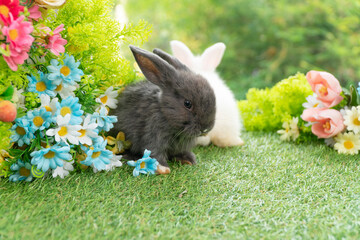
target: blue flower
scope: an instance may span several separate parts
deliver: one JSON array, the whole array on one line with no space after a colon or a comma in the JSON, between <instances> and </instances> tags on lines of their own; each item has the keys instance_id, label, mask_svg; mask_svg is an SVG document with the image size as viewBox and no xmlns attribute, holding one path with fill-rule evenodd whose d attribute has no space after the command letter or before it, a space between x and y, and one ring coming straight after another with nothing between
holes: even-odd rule
<instances>
[{"instance_id":1,"label":"blue flower","mask_svg":"<svg viewBox=\"0 0 360 240\"><path fill-rule=\"evenodd\" d=\"M56 95L54 91L52 91L56 89L56 86L53 82L48 79L48 75L43 73L39 71L40 78L39 82L37 79L34 75L28 76L27 77L29 81L28 88L26 89L30 92L34 92L40 94L38 95L46 94L52 97L55 97Z\"/></svg>"},{"instance_id":2,"label":"blue flower","mask_svg":"<svg viewBox=\"0 0 360 240\"><path fill-rule=\"evenodd\" d=\"M110 164L111 160L113 156L113 153L105 148L108 142L101 137L97 137L94 141L93 145L91 147L87 148L83 146L82 147L82 148L85 152L87 156L85 160L80 162L81 163L87 166L91 166L92 165L98 170L104 170L106 169L106 165Z\"/></svg>"},{"instance_id":3,"label":"blue flower","mask_svg":"<svg viewBox=\"0 0 360 240\"><path fill-rule=\"evenodd\" d=\"M140 173L145 174L149 173L151 174L155 174L155 172L157 169L158 161L155 159L150 157L151 151L145 149L144 154L142 158L136 161L128 161L127 164L136 168L133 171L133 176L137 177Z\"/></svg>"},{"instance_id":4,"label":"blue flower","mask_svg":"<svg viewBox=\"0 0 360 240\"><path fill-rule=\"evenodd\" d=\"M47 68L50 73L48 77L49 79L54 81L58 83L59 84L62 82L66 84L73 85L81 80L81 76L84 75L83 71L79 69L78 68L80 64L80 62L75 62L75 60L73 56L68 56L66 53L66 58L64 59L64 63L63 65L59 63L55 58L50 61L51 65L47 67Z\"/></svg>"},{"instance_id":5,"label":"blue flower","mask_svg":"<svg viewBox=\"0 0 360 240\"><path fill-rule=\"evenodd\" d=\"M30 120L32 130L35 132L38 129L42 131L44 129L49 127L51 122L54 120L52 116L52 113L47 111L44 107L39 108L41 109L35 109L27 112L27 118L29 122Z\"/></svg>"},{"instance_id":6,"label":"blue flower","mask_svg":"<svg viewBox=\"0 0 360 240\"><path fill-rule=\"evenodd\" d=\"M31 164L36 165L38 169L40 169L44 172L46 172L49 168L54 169L58 167L62 167L63 165L63 160L67 161L71 160L72 157L70 153L70 147L65 145L59 144L59 143L52 146L45 148L43 148L37 151L32 152L30 155L32 158L31 160Z\"/></svg>"},{"instance_id":7,"label":"blue flower","mask_svg":"<svg viewBox=\"0 0 360 240\"><path fill-rule=\"evenodd\" d=\"M70 96L65 99L62 100L60 104L59 114L64 117L68 114L70 114L71 115L70 124L75 125L81 124L83 120L82 119L81 117L85 111L81 110L81 104L78 103L79 99L76 97Z\"/></svg>"},{"instance_id":8,"label":"blue flower","mask_svg":"<svg viewBox=\"0 0 360 240\"><path fill-rule=\"evenodd\" d=\"M31 126L31 123L27 117L26 116L24 117L15 119L15 124L14 124L11 129L13 132L12 136L11 137L11 142L17 142L18 146L23 146L25 142L25 144L30 145L31 140L34 139L34 130Z\"/></svg>"},{"instance_id":9,"label":"blue flower","mask_svg":"<svg viewBox=\"0 0 360 240\"><path fill-rule=\"evenodd\" d=\"M18 160L17 163L15 163L9 168L13 171L15 171L15 174L11 175L9 178L9 180L13 182L24 181L30 182L33 179L33 175L31 173L31 164L27 162L25 163L20 160Z\"/></svg>"},{"instance_id":10,"label":"blue flower","mask_svg":"<svg viewBox=\"0 0 360 240\"><path fill-rule=\"evenodd\" d=\"M112 127L113 129L113 123L117 122L117 117L115 116L109 116L108 117L106 108L102 106L99 112L96 112L92 115L91 120L97 123L98 125L97 129L100 131L102 130L109 131Z\"/></svg>"}]
</instances>

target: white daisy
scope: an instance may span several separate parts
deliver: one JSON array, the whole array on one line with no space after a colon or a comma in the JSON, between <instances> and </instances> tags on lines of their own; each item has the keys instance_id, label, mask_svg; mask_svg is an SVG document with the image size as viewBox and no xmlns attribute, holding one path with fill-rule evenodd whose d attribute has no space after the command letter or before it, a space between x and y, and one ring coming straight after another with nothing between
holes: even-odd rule
<instances>
[{"instance_id":1,"label":"white daisy","mask_svg":"<svg viewBox=\"0 0 360 240\"><path fill-rule=\"evenodd\" d=\"M280 134L281 134L280 139L284 141L290 141L291 139L295 141L299 136L298 121L299 121L298 117L293 117L289 124L289 122L284 122L282 126L285 129L278 130L277 133Z\"/></svg>"},{"instance_id":2,"label":"white daisy","mask_svg":"<svg viewBox=\"0 0 360 240\"><path fill-rule=\"evenodd\" d=\"M117 91L113 91L113 86L112 86L108 88L103 95L100 95L97 99L96 97L96 102L97 102L109 107L110 108L115 109L117 106L118 100L116 99L118 95L118 93Z\"/></svg>"},{"instance_id":3,"label":"white daisy","mask_svg":"<svg viewBox=\"0 0 360 240\"><path fill-rule=\"evenodd\" d=\"M79 125L70 125L69 123L71 118L71 114L68 114L63 117L59 114L56 119L56 123L59 124L57 128L50 129L45 132L49 136L55 136L55 141L58 142L62 141L66 143L67 145L67 139L70 143L74 144L78 144L79 141L78 138L81 134L79 131L82 127Z\"/></svg>"},{"instance_id":4,"label":"white daisy","mask_svg":"<svg viewBox=\"0 0 360 240\"><path fill-rule=\"evenodd\" d=\"M341 134L341 133L336 136L335 138L336 144L335 142L334 148L340 153L349 154L353 155L354 154L358 154L358 153L360 149L360 136L352 132L348 132L348 133Z\"/></svg>"},{"instance_id":5,"label":"white daisy","mask_svg":"<svg viewBox=\"0 0 360 240\"><path fill-rule=\"evenodd\" d=\"M106 165L106 166L105 170L108 171L113 171L116 167L120 167L122 166L122 162L120 160L122 157L122 155L116 155L114 154L112 158L110 163ZM92 165L94 173L96 173L100 171L93 165Z\"/></svg>"},{"instance_id":6,"label":"white daisy","mask_svg":"<svg viewBox=\"0 0 360 240\"><path fill-rule=\"evenodd\" d=\"M78 138L79 142L82 144L92 145L92 138L94 138L98 137L98 134L96 129L98 125L97 123L91 122L91 115L87 115L83 122L83 124L78 132L81 134Z\"/></svg>"},{"instance_id":7,"label":"white daisy","mask_svg":"<svg viewBox=\"0 0 360 240\"><path fill-rule=\"evenodd\" d=\"M306 99L308 101L302 104L302 105L305 109L312 108L320 108L324 107L324 106L321 101L320 102L317 98L317 95L314 93L313 95L309 95Z\"/></svg>"},{"instance_id":8,"label":"white daisy","mask_svg":"<svg viewBox=\"0 0 360 240\"><path fill-rule=\"evenodd\" d=\"M344 124L346 125L348 130L352 131L356 134L360 133L360 106L354 107L354 105L351 109L345 110L344 120Z\"/></svg>"},{"instance_id":9,"label":"white daisy","mask_svg":"<svg viewBox=\"0 0 360 240\"><path fill-rule=\"evenodd\" d=\"M21 94L25 91L23 89L19 90L18 91L15 87L14 90L13 96L11 100L14 104L15 103L18 108L21 108L26 109L25 104L25 96Z\"/></svg>"},{"instance_id":10,"label":"white daisy","mask_svg":"<svg viewBox=\"0 0 360 240\"><path fill-rule=\"evenodd\" d=\"M68 85L70 84L64 85L64 84L62 81L56 88L54 91L54 92L59 94L63 100L69 96L71 96L75 97L74 89L75 91L79 85Z\"/></svg>"},{"instance_id":11,"label":"white daisy","mask_svg":"<svg viewBox=\"0 0 360 240\"><path fill-rule=\"evenodd\" d=\"M74 161L75 160L69 161L71 162L65 161L63 159L63 167L57 167L57 168L53 170L52 175L54 178L58 176L63 179L65 177L69 175L69 172L73 171L74 169L73 165Z\"/></svg>"},{"instance_id":12,"label":"white daisy","mask_svg":"<svg viewBox=\"0 0 360 240\"><path fill-rule=\"evenodd\" d=\"M60 107L60 105L58 101L58 98L54 98L51 100L50 96L46 94L42 94L41 96L40 94L41 106L39 107L44 107L47 111L52 113L52 116L54 116Z\"/></svg>"},{"instance_id":13,"label":"white daisy","mask_svg":"<svg viewBox=\"0 0 360 240\"><path fill-rule=\"evenodd\" d=\"M103 105L98 106L95 110L95 112L96 112L100 114L102 111L102 109L105 109L104 114L107 116L109 113L109 108Z\"/></svg>"}]
</instances>

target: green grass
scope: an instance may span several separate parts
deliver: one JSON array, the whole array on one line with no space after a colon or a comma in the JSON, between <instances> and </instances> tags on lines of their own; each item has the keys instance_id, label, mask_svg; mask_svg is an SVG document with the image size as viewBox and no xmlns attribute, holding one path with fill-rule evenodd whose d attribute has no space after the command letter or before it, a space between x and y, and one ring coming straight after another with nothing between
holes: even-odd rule
<instances>
[{"instance_id":1,"label":"green grass","mask_svg":"<svg viewBox=\"0 0 360 240\"><path fill-rule=\"evenodd\" d=\"M132 168L126 166L110 173L93 174L90 172L75 174L65 179L48 179L35 181L29 184L16 184L1 180L0 185L0 239L69 239L100 239L138 239L142 237L148 239L209 239L213 238L230 239L275 239L292 238L297 239L360 238L360 184L359 157L341 155L321 144L299 145L281 142L276 134L245 133L246 146L240 148L222 149L213 146L195 149L199 164L195 166L183 166L171 164L172 172L169 176L151 176L131 177ZM179 197L184 190L188 192Z\"/></svg>"}]
</instances>

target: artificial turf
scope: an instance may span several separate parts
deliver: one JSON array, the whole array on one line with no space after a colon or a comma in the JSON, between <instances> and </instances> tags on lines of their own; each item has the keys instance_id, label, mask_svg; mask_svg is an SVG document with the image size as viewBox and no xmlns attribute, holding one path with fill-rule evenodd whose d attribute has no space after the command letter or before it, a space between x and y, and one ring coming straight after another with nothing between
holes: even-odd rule
<instances>
[{"instance_id":1,"label":"artificial turf","mask_svg":"<svg viewBox=\"0 0 360 240\"><path fill-rule=\"evenodd\" d=\"M0 180L0 239L140 239L285 239L339 239L343 238L360 239L360 185L359 156L339 155L333 150L320 143L298 145L281 142L276 134L256 133L244 133L243 137L246 141L246 146L224 149L213 146L199 147L194 150L198 159L198 166L182 166L176 163L171 164L172 174L164 176L146 176L132 177L132 167L124 166L114 171L95 174L88 172L74 174L64 179L55 179L49 178L23 184L11 183L4 179Z\"/></svg>"}]
</instances>

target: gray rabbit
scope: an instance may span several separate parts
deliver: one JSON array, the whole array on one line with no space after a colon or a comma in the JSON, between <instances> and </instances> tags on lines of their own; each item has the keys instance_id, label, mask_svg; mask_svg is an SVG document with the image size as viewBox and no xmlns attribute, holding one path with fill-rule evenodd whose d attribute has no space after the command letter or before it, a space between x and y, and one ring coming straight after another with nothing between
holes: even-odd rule
<instances>
[{"instance_id":1,"label":"gray rabbit","mask_svg":"<svg viewBox=\"0 0 360 240\"><path fill-rule=\"evenodd\" d=\"M117 109L113 110L110 114L118 117L118 121L114 126L110 133L113 137L120 131L124 132L126 136L132 143L130 150L130 155L141 157L145 149L151 150L151 156L159 161L158 174L167 174L171 172L167 162L169 160L174 159L184 164L196 165L196 157L190 150L194 146L196 137L203 135L210 131L214 125L215 113L215 96L213 90L205 79L199 75L191 71L177 59L158 49L154 49L153 53L144 50L133 46L129 46L140 68L148 81L142 81L128 86L120 95Z\"/></svg>"}]
</instances>

